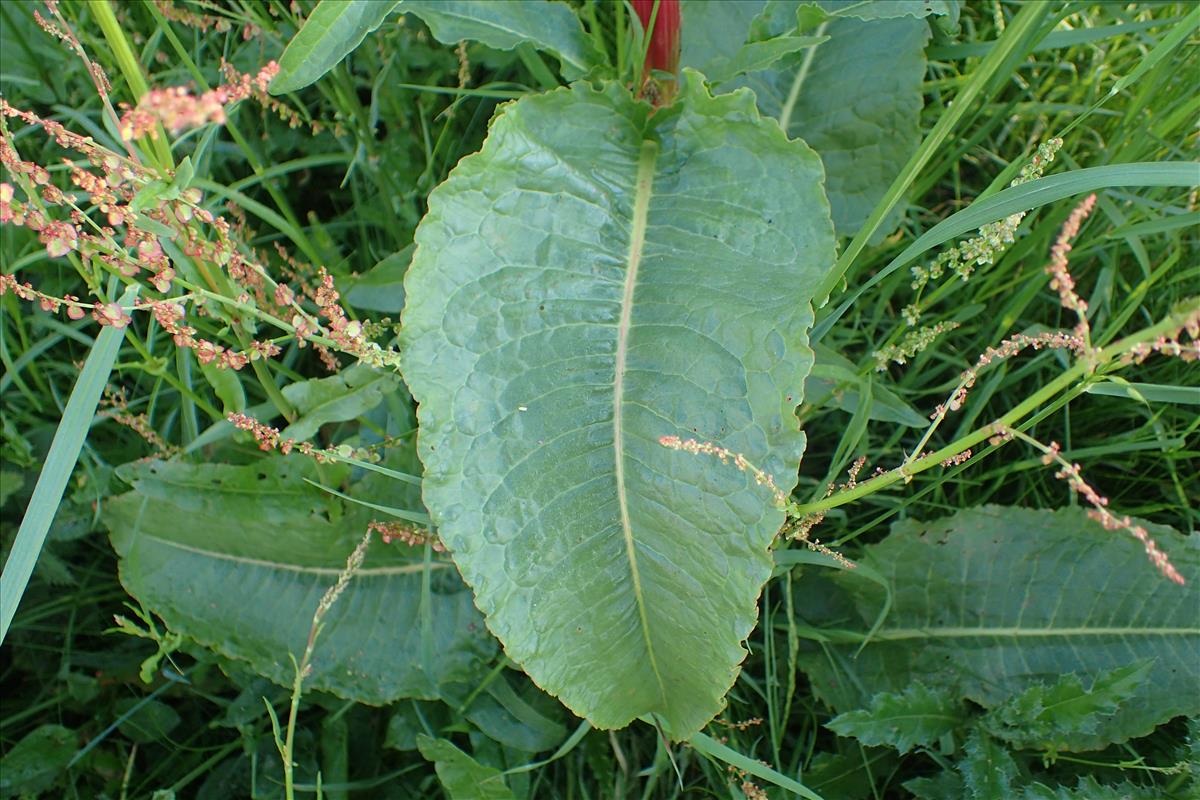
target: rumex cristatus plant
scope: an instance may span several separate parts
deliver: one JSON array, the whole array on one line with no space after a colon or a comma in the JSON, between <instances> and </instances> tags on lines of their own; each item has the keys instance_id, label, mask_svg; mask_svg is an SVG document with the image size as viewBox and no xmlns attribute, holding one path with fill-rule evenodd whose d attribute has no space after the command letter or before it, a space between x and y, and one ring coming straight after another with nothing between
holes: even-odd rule
<instances>
[{"instance_id":1,"label":"rumex cristatus plant","mask_svg":"<svg viewBox=\"0 0 1200 800\"><path fill-rule=\"evenodd\" d=\"M968 362L914 447L860 481L866 458L848 435L807 503L796 483L806 442L794 414L826 352L812 347L848 307L826 305L839 282L864 272L863 260L908 239L900 203L946 129L939 122L922 145L917 124L927 41L957 14L957 4L744 3L736 26L703 3L556 4L432 2L317 4L289 46L239 73L223 64L218 87L149 86L124 107L103 101L121 147L101 146L41 114L4 105L7 119L30 127L5 134L4 221L34 231L49 258L68 261L87 290L49 291L20 274L3 278L12 296L125 332L148 364L160 357L147 343L160 333L201 366L221 409L199 396L226 431L243 430L262 452L262 471L220 452L199 464L195 453L221 433L170 441L114 391L113 419L131 428L165 460L118 468L131 488L104 511L129 589L179 631L293 689L288 733L277 735L289 792L294 790L292 734L302 687L380 703L411 696L467 709L509 662L596 727L619 728L641 717L662 736L729 762L746 796L762 793L750 775L813 796L787 775L731 754L699 731L726 706L753 635L781 564L836 564L852 595L865 597L852 581L882 579L878 561L852 559L811 534L836 509L935 470L979 469L989 439L1040 442L1021 428L1040 407L1155 352L1193 358L1197 320L1194 299L1120 341L1092 340L1087 306L1074 290L1065 255L1087 212L1072 216L1051 256L1049 293L1079 322L1068 330L1016 332ZM262 90L285 94L317 80L395 12L453 49L455 91L474 92L468 39L507 53L548 87L558 82L547 57L570 86L522 95L496 112L483 145L430 194L406 271L401 326L360 316L330 259L261 246L235 202L220 214L189 159L175 163L171 146L239 118L234 103L265 105L289 126L307 118ZM909 332L949 289L944 274L978 282L1042 229L1023 215L1040 204L1113 185L1189 186L1185 164L1044 176L1063 139L1052 135L1027 158L1014 161L989 195L901 253L876 278L921 259L895 331L873 346L879 368L922 364L963 322L951 317ZM287 562L303 584L304 638L274 630L268 645L225 635L216 612L178 605L157 571L204 553L235 556L248 572ZM1023 352L1052 349L1074 356L1057 377L980 425L966 394ZM331 544L320 557L265 545L256 526L240 541L205 532L235 500L231 485L258 483L262 517ZM842 58L868 39L893 60L894 102L863 99L859 121L838 117ZM1192 562L1171 563L1170 537L1110 510L1070 459L1057 466L1104 526L1129 529L1166 576L1181 583ZM366 421L371 435L308 441L386 402L398 418L397 367L418 401L420 461L396 466L413 433ZM1047 12L1023 8L944 119L958 119L1003 59L1032 47ZM444 740L416 739L449 788L455 769L492 788L506 781ZM368 640L353 638L352 616L360 597L416 612ZM69 185L53 185L50 170L21 154L39 126L72 155ZM978 753L1008 728L957 720L941 734ZM365 529L402 544L341 571L339 563ZM900 152L870 163L871 128L896 128ZM919 693L870 704L869 723L900 703L960 703ZM312 348L329 377L298 381L298 353ZM379 497L380 480L400 494L419 484L425 508ZM218 25L160 3L162 17L206 29ZM847 725L832 729L906 751L911 737L895 742ZM853 428L873 413L870 384L853 374L862 408ZM496 648L475 607L512 660L481 677ZM935 446L940 426L959 411L971 421ZM800 652L793 614L787 621L793 685ZM54 30L85 60L85 48L60 16ZM239 584L212 605L250 608ZM928 261L929 249L975 229L975 236ZM842 712L854 701L822 686L820 699ZM138 288L136 305L117 302L114 281ZM184 507L202 509L175 530L164 517ZM340 71L318 85L346 96ZM111 92L108 80L86 60L98 91ZM186 376L157 371L186 395ZM1034 444L1053 463L1059 446ZM855 144L848 170L841 140ZM443 144L427 140L431 165ZM880 696L896 692L868 675ZM836 237L853 238L837 257Z\"/></svg>"}]
</instances>

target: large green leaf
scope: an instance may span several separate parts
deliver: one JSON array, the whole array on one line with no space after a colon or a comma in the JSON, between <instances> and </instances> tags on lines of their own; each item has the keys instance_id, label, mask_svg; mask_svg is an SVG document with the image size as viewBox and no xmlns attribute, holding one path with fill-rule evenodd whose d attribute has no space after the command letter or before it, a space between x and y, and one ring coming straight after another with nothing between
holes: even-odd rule
<instances>
[{"instance_id":1,"label":"large green leaf","mask_svg":"<svg viewBox=\"0 0 1200 800\"><path fill-rule=\"evenodd\" d=\"M1184 539L1167 527L1147 526L1188 582L1183 588L1158 575L1138 542L1126 533L1106 531L1079 509L1040 511L987 505L933 523L900 522L883 542L868 547L862 561L885 575L893 591L891 612L863 649L846 630L848 615L864 633L871 627L884 600L883 589L850 573L839 573L830 580L807 574L797 590L812 593L803 615L809 623L846 642L804 655L801 661L819 695L840 711L864 707L875 692L900 692L919 677L925 684L952 687L959 695L986 708L998 708L1042 685L1036 696L1061 696L1070 689L1060 678L1073 673L1095 690L1113 680L1114 670L1146 660L1152 665L1123 703L1110 693L1112 709L1082 726L1056 733L1058 749L1084 750L1146 734L1173 716L1200 714L1200 625L1196 614L1200 576L1200 536Z\"/></svg>"},{"instance_id":2,"label":"large green leaf","mask_svg":"<svg viewBox=\"0 0 1200 800\"><path fill-rule=\"evenodd\" d=\"M120 577L127 590L177 631L226 656L248 662L258 673L287 686L294 675L289 653L298 659L305 646L314 610L365 531L366 518L357 505L345 510L339 500L304 482L318 475L313 465L299 457L271 457L246 466L149 461L125 465L118 472L135 490L106 501L102 514L120 559ZM309 686L370 704L383 704L402 697L437 698L443 682L472 682L495 648L452 564L439 559L425 565L421 551L375 541L368 550L365 564L328 615L317 646Z\"/></svg>"},{"instance_id":3,"label":"large green leaf","mask_svg":"<svg viewBox=\"0 0 1200 800\"><path fill-rule=\"evenodd\" d=\"M298 90L314 82L335 66L361 44L366 35L378 28L391 13L399 0L321 0L310 14L299 31L288 44L279 60L280 70L268 88L272 94L281 94Z\"/></svg>"},{"instance_id":4,"label":"large green leaf","mask_svg":"<svg viewBox=\"0 0 1200 800\"><path fill-rule=\"evenodd\" d=\"M836 6L827 2L822 5L836 14L808 33L827 35L830 40L782 59L772 67L725 84L723 88L746 86L755 91L762 114L777 118L790 136L803 139L819 153L826 168L828 194L839 235L852 235L861 227L920 141L919 116L922 105L922 83L926 66L923 50L930 31L921 11L932 4L896 2ZM743 19L756 6L763 14L754 23L761 35L779 37L797 25L798 0L763 2L759 0L684 0L682 63L708 73L723 66L722 58L732 58L746 39L749 27L730 24L732 19ZM898 208L876 239L895 229L903 210Z\"/></svg>"},{"instance_id":5,"label":"large green leaf","mask_svg":"<svg viewBox=\"0 0 1200 800\"><path fill-rule=\"evenodd\" d=\"M510 103L494 121L481 153L464 159L430 199L406 282L407 303L403 318L404 374L419 404L419 453L426 467L422 496L494 633L537 684L599 727L619 727L646 713L658 713L673 736L687 737L719 711L745 654L740 643L755 625L757 596L772 568L767 546L784 518L765 489L729 465L664 449L658 439L672 435L719 442L772 473L785 491L793 487L804 440L793 415L812 357L805 338L812 319L809 289L831 265L834 241L816 154L759 117L749 92L710 98L699 75L688 70L678 103L653 114L620 86L576 86Z\"/></svg>"},{"instance_id":6,"label":"large green leaf","mask_svg":"<svg viewBox=\"0 0 1200 800\"><path fill-rule=\"evenodd\" d=\"M596 51L591 39L585 32L574 10L567 3L548 0L507 0L503 3L492 0L403 0L400 10L420 17L438 41L451 44L464 40L474 40L500 50L510 50L526 43L557 57L561 64L563 76L570 80L580 77L602 61L602 56Z\"/></svg>"}]
</instances>

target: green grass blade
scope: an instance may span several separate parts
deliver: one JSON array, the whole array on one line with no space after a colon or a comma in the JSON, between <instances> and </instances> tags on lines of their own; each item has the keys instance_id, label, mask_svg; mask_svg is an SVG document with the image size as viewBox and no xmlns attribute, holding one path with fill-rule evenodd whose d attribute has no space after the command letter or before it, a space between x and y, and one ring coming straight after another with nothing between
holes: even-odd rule
<instances>
[{"instance_id":1,"label":"green grass blade","mask_svg":"<svg viewBox=\"0 0 1200 800\"><path fill-rule=\"evenodd\" d=\"M794 780L765 765L761 762L743 755L723 744L702 733L696 733L688 739L688 743L695 749L706 755L761 778L809 800L823 800L820 796Z\"/></svg>"},{"instance_id":2,"label":"green grass blade","mask_svg":"<svg viewBox=\"0 0 1200 800\"><path fill-rule=\"evenodd\" d=\"M1137 81L1187 39L1200 25L1200 6L1196 6L1184 19L1183 22L1176 27L1145 56L1137 62L1137 66L1128 74L1119 79L1108 92L1110 96L1117 94Z\"/></svg>"},{"instance_id":3,"label":"green grass blade","mask_svg":"<svg viewBox=\"0 0 1200 800\"><path fill-rule=\"evenodd\" d=\"M1200 389L1195 386L1187 386L1119 381L1111 380L1109 381L1090 385L1084 390L1090 394L1126 398L1145 403L1165 403L1195 405L1200 405Z\"/></svg>"},{"instance_id":4,"label":"green grass blade","mask_svg":"<svg viewBox=\"0 0 1200 800\"><path fill-rule=\"evenodd\" d=\"M1071 196L1113 187L1179 187L1188 188L1200 185L1200 165L1192 162L1140 162L1079 169L1034 180L1002 191L973 203L967 208L942 221L919 237L868 281L860 287L831 314L819 321L813 331L812 340L819 341L864 292L875 286L898 269L911 263L927 251L970 231L1013 214L1034 209Z\"/></svg>"},{"instance_id":5,"label":"green grass blade","mask_svg":"<svg viewBox=\"0 0 1200 800\"><path fill-rule=\"evenodd\" d=\"M125 335L125 328L110 327L101 331L86 361L68 401L18 532L0 578L0 643L5 639L17 607L25 590L95 415L96 409ZM133 285L125 292L120 301L123 308L131 308L139 286Z\"/></svg>"},{"instance_id":6,"label":"green grass blade","mask_svg":"<svg viewBox=\"0 0 1200 800\"><path fill-rule=\"evenodd\" d=\"M1052 32L1034 47L1031 52L1043 52L1093 43L1162 27L1170 27L1184 18L1179 16L1145 21ZM995 46L994 42L980 42L976 43L961 43L930 47L926 52L930 60L949 60L963 58L986 56Z\"/></svg>"},{"instance_id":7,"label":"green grass blade","mask_svg":"<svg viewBox=\"0 0 1200 800\"><path fill-rule=\"evenodd\" d=\"M431 525L430 515L420 512L416 512L374 503L357 499L330 487L321 484L305 477L304 481L327 493L357 505L376 510L393 517L427 526Z\"/></svg>"}]
</instances>

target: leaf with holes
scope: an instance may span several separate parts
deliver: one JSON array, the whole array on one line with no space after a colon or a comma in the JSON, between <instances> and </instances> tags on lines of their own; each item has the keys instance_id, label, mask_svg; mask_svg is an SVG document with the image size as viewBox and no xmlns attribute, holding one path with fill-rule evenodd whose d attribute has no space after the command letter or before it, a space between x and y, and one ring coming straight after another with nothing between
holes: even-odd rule
<instances>
[{"instance_id":1,"label":"leaf with holes","mask_svg":"<svg viewBox=\"0 0 1200 800\"><path fill-rule=\"evenodd\" d=\"M102 513L120 560L120 578L131 595L164 619L170 628L226 656L247 662L257 672L283 685L290 685L294 674L289 654L299 658L304 649L316 604L337 578L370 519L359 506L343 507L341 501L304 481L319 477L313 465L298 457L273 457L245 466L148 461L123 466L117 472L134 490L106 501ZM369 704L384 704L403 697L437 698L445 681L472 682L496 650L451 563L435 559L426 566L421 551L375 540L368 550L364 565L327 616L306 685Z\"/></svg>"},{"instance_id":2,"label":"leaf with holes","mask_svg":"<svg viewBox=\"0 0 1200 800\"><path fill-rule=\"evenodd\" d=\"M834 239L817 156L760 117L748 92L711 98L697 73L687 71L679 102L654 112L619 86L574 86L504 106L479 154L466 158L431 196L406 281L402 370L419 404L419 453L425 465L423 499L494 632L534 681L598 727L617 728L644 714L657 714L673 737L688 737L716 715L746 653L740 644L756 624L756 599L773 566L767 547L784 518L766 490L735 468L665 449L659 438L674 435L718 442L769 471L785 491L793 487L804 440L793 413L813 359L806 340L812 318L810 289L832 265Z\"/></svg>"}]
</instances>

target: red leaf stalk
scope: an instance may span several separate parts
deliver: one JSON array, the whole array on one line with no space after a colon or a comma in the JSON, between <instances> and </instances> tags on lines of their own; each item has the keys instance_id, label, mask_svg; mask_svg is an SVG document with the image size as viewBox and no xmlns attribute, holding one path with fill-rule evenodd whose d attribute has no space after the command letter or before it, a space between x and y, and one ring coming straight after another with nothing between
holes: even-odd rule
<instances>
[{"instance_id":1,"label":"red leaf stalk","mask_svg":"<svg viewBox=\"0 0 1200 800\"><path fill-rule=\"evenodd\" d=\"M647 91L647 86L653 79L650 71L655 70L668 73L672 76L677 75L680 55L680 39L681 17L679 0L631 0L635 11L642 23L644 29L649 29L652 15L654 19L644 66L643 92ZM670 86L660 86L655 94L664 93L668 96L657 98L667 102L674 88L672 79Z\"/></svg>"}]
</instances>

